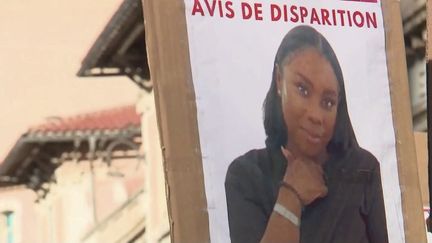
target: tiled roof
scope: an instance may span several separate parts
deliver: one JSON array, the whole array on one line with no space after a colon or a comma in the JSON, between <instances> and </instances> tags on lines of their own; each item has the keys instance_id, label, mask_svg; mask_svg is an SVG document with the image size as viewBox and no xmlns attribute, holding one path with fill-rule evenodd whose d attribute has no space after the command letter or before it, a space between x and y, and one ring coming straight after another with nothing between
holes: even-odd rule
<instances>
[{"instance_id":1,"label":"tiled roof","mask_svg":"<svg viewBox=\"0 0 432 243\"><path fill-rule=\"evenodd\" d=\"M97 130L119 130L131 127L139 127L140 123L140 118L132 104L128 106L120 107L106 110L69 117L52 119L47 122L30 128L28 132L30 134L34 133L63 132L88 131Z\"/></svg>"},{"instance_id":2,"label":"tiled roof","mask_svg":"<svg viewBox=\"0 0 432 243\"><path fill-rule=\"evenodd\" d=\"M60 158L65 153L71 153L73 150L85 157L89 151L91 146L91 141L99 141L96 149L106 151L113 151L113 149L127 150L133 150L140 145L140 116L137 114L133 105L121 107L68 117L51 119L44 123L33 127L20 137L12 149L1 164L0 169L0 187L13 185L34 183L32 189L36 190L41 187L42 183L47 181L52 175L59 164L47 158ZM43 179L36 183L31 182L29 177L38 171L37 173L44 173ZM114 144L113 148L107 148ZM43 161L43 167L39 161ZM109 160L113 157L107 157Z\"/></svg>"}]
</instances>

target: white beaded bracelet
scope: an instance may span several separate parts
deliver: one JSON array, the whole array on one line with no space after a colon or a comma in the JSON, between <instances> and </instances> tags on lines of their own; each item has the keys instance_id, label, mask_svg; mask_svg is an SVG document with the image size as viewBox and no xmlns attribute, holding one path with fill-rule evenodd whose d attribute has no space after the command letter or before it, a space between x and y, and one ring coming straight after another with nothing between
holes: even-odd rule
<instances>
[{"instance_id":1,"label":"white beaded bracelet","mask_svg":"<svg viewBox=\"0 0 432 243\"><path fill-rule=\"evenodd\" d=\"M288 220L296 226L300 226L300 220L296 215L286 208L280 204L278 203L276 203L273 210L274 211L282 216L286 219Z\"/></svg>"}]
</instances>

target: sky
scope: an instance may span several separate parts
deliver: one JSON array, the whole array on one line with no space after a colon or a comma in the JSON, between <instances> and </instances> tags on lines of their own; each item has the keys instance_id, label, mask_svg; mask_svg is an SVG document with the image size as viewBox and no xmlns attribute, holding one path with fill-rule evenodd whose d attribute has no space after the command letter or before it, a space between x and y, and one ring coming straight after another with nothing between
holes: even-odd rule
<instances>
[{"instance_id":1,"label":"sky","mask_svg":"<svg viewBox=\"0 0 432 243\"><path fill-rule=\"evenodd\" d=\"M77 78L76 74L80 67L82 60L111 17L121 4L122 0L1 0L0 5L0 163L20 136L30 127L45 122L47 117L58 116L67 116L136 103L140 89L126 77Z\"/></svg>"}]
</instances>

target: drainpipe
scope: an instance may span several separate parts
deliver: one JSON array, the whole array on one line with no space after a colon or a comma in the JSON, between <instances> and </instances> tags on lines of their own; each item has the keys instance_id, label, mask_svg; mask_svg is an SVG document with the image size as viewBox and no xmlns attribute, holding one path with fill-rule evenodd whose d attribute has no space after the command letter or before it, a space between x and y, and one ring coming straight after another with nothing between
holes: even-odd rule
<instances>
[{"instance_id":1,"label":"drainpipe","mask_svg":"<svg viewBox=\"0 0 432 243\"><path fill-rule=\"evenodd\" d=\"M95 226L98 223L97 208L96 187L96 182L94 168L94 163L96 147L96 137L94 136L90 136L88 141L89 143L89 160L91 176L91 182L90 180L91 186L92 201L93 211L93 218Z\"/></svg>"}]
</instances>

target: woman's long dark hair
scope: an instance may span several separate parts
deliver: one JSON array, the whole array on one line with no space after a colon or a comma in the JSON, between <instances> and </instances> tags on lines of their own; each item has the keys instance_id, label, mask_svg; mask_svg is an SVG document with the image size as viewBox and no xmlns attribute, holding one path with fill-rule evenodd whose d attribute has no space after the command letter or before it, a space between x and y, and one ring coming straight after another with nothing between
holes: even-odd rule
<instances>
[{"instance_id":1,"label":"woman's long dark hair","mask_svg":"<svg viewBox=\"0 0 432 243\"><path fill-rule=\"evenodd\" d=\"M326 38L312 27L302 25L294 28L287 33L283 39L277 51L274 63L271 85L264 102L264 124L265 132L267 136L266 141L266 146L270 148L279 148L287 143L288 138L282 110L281 99L277 92L277 67L283 67L283 64L287 62L297 53L307 48L314 48L320 52L331 65L337 79L339 88L339 101L337 109L337 113L336 122L333 135L327 147L328 152L343 152L354 146L358 146L348 113L347 106L343 75L335 53Z\"/></svg>"}]
</instances>

